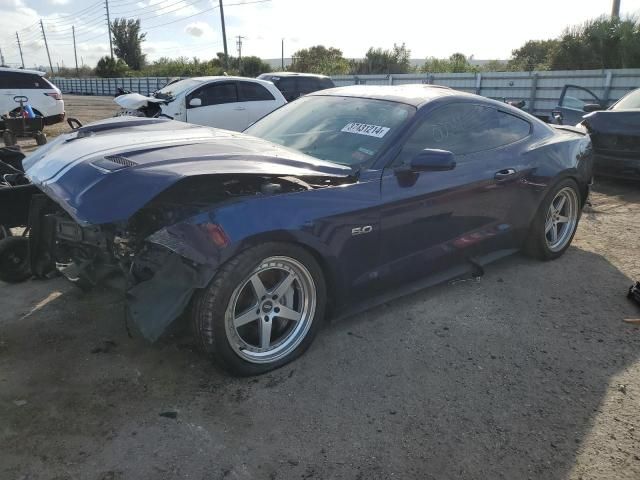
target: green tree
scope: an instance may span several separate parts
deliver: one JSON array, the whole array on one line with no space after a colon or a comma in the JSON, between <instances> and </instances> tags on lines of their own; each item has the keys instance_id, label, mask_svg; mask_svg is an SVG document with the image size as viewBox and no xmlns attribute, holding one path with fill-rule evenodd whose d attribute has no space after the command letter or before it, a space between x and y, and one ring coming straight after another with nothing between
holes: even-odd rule
<instances>
[{"instance_id":1,"label":"green tree","mask_svg":"<svg viewBox=\"0 0 640 480\"><path fill-rule=\"evenodd\" d=\"M140 20L117 18L111 24L111 30L114 46L114 51L117 57L121 58L132 70L140 70L146 64L146 56L142 52L142 43L146 37L146 33L140 33Z\"/></svg>"},{"instance_id":2,"label":"green tree","mask_svg":"<svg viewBox=\"0 0 640 480\"><path fill-rule=\"evenodd\" d=\"M357 74L398 74L409 73L412 69L410 62L410 50L406 48L404 42L401 46L395 44L391 50L387 50L380 48L375 48L371 47L367 52L363 60L352 62L352 73Z\"/></svg>"},{"instance_id":3,"label":"green tree","mask_svg":"<svg viewBox=\"0 0 640 480\"><path fill-rule=\"evenodd\" d=\"M558 40L555 39L551 40L531 40L527 42L521 47L512 51L512 55L509 61L509 70L523 71L546 70L549 68L549 60L552 52L559 44Z\"/></svg>"},{"instance_id":4,"label":"green tree","mask_svg":"<svg viewBox=\"0 0 640 480\"><path fill-rule=\"evenodd\" d=\"M313 73L329 75L334 75L345 74L349 72L349 62L344 58L341 50L336 48L331 47L327 48L322 45L318 45L305 49L301 49L294 53L293 58L293 62L289 69L295 71L305 73Z\"/></svg>"},{"instance_id":5,"label":"green tree","mask_svg":"<svg viewBox=\"0 0 640 480\"><path fill-rule=\"evenodd\" d=\"M103 56L98 62L95 69L95 74L100 77L120 77L125 75L128 71L128 67L126 63L121 59L115 59L108 56Z\"/></svg>"},{"instance_id":6,"label":"green tree","mask_svg":"<svg viewBox=\"0 0 640 480\"><path fill-rule=\"evenodd\" d=\"M447 59L427 58L420 71L424 73L456 73L475 72L479 71L478 67L471 65L468 58L463 53L454 53Z\"/></svg>"},{"instance_id":7,"label":"green tree","mask_svg":"<svg viewBox=\"0 0 640 480\"><path fill-rule=\"evenodd\" d=\"M262 59L256 56L247 56L242 58L239 62L239 71L240 75L250 77L256 77L263 73L269 72L272 70L270 65L262 61Z\"/></svg>"}]
</instances>

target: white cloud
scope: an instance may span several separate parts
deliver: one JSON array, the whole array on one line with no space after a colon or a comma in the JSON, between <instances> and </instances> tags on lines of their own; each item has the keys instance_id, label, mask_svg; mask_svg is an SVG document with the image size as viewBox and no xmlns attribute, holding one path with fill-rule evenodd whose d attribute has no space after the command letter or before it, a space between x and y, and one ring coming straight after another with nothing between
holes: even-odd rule
<instances>
[{"instance_id":1,"label":"white cloud","mask_svg":"<svg viewBox=\"0 0 640 480\"><path fill-rule=\"evenodd\" d=\"M70 0L50 0L50 3L54 5L64 5L68 4Z\"/></svg>"},{"instance_id":2,"label":"white cloud","mask_svg":"<svg viewBox=\"0 0 640 480\"><path fill-rule=\"evenodd\" d=\"M199 38L207 39L213 37L215 32L208 23L199 21L197 22L193 22L187 25L184 30L188 35Z\"/></svg>"}]
</instances>

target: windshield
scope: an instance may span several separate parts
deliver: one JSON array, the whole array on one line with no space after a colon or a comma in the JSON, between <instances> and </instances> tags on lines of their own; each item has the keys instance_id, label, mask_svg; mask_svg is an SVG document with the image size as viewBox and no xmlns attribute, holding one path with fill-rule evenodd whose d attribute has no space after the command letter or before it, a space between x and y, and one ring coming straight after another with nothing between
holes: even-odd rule
<instances>
[{"instance_id":1,"label":"windshield","mask_svg":"<svg viewBox=\"0 0 640 480\"><path fill-rule=\"evenodd\" d=\"M163 99L173 98L179 95L185 91L197 86L203 82L197 80L189 79L184 79L170 84L155 92L154 96L158 98L165 98Z\"/></svg>"},{"instance_id":2,"label":"windshield","mask_svg":"<svg viewBox=\"0 0 640 480\"><path fill-rule=\"evenodd\" d=\"M636 89L626 95L613 106L612 105L611 110L621 110L636 109L640 109L640 89Z\"/></svg>"},{"instance_id":3,"label":"windshield","mask_svg":"<svg viewBox=\"0 0 640 480\"><path fill-rule=\"evenodd\" d=\"M416 111L415 107L388 101L361 98L329 96L307 96L299 99L273 112L247 129L245 133L297 150L314 157L349 166L359 165L374 160L388 140Z\"/></svg>"}]
</instances>

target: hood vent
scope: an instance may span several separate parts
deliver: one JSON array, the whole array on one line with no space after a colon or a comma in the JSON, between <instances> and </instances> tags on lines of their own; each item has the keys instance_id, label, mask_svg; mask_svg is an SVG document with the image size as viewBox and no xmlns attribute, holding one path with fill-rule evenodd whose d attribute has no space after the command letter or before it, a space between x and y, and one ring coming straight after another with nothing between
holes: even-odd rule
<instances>
[{"instance_id":1,"label":"hood vent","mask_svg":"<svg viewBox=\"0 0 640 480\"><path fill-rule=\"evenodd\" d=\"M114 171L129 167L132 167L138 164L131 160L126 157L119 155L110 155L92 162L93 165L101 169L109 171Z\"/></svg>"}]
</instances>

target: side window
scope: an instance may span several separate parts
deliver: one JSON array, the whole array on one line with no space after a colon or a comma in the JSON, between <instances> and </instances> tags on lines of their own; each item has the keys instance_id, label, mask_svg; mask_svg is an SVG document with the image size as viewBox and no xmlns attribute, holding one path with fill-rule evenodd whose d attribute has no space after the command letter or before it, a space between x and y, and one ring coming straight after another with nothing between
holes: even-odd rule
<instances>
[{"instance_id":1,"label":"side window","mask_svg":"<svg viewBox=\"0 0 640 480\"><path fill-rule=\"evenodd\" d=\"M35 75L17 73L15 72L2 72L0 82L1 88L11 89L34 88L28 86L27 78Z\"/></svg>"},{"instance_id":2,"label":"side window","mask_svg":"<svg viewBox=\"0 0 640 480\"><path fill-rule=\"evenodd\" d=\"M297 79L292 77L283 77L277 81L276 85L278 89L279 89L287 99L291 98L289 96L296 94L295 96L295 97L299 96L296 93L297 87Z\"/></svg>"},{"instance_id":3,"label":"side window","mask_svg":"<svg viewBox=\"0 0 640 480\"><path fill-rule=\"evenodd\" d=\"M320 81L319 89L324 89L333 88L336 86L335 85L331 79L327 78L321 78Z\"/></svg>"},{"instance_id":4,"label":"side window","mask_svg":"<svg viewBox=\"0 0 640 480\"><path fill-rule=\"evenodd\" d=\"M469 104L451 104L440 108L430 114L422 122L406 142L394 164L399 165L408 161L423 149L428 148L447 150L457 155L464 155L491 149L512 143L526 137L530 131L530 124L526 121L510 114L499 111L495 108L486 106Z\"/></svg>"},{"instance_id":5,"label":"side window","mask_svg":"<svg viewBox=\"0 0 640 480\"><path fill-rule=\"evenodd\" d=\"M255 101L262 101L275 100L272 94L263 86L259 84L251 82L238 82L238 99L240 102Z\"/></svg>"},{"instance_id":6,"label":"side window","mask_svg":"<svg viewBox=\"0 0 640 480\"><path fill-rule=\"evenodd\" d=\"M582 111L584 106L588 104L600 103L600 100L593 94L587 90L579 87L573 87L571 86L566 88L565 93L560 106L571 109Z\"/></svg>"},{"instance_id":7,"label":"side window","mask_svg":"<svg viewBox=\"0 0 640 480\"><path fill-rule=\"evenodd\" d=\"M202 106L209 106L237 102L238 98L235 83L231 82L227 83L215 83L204 86L191 93L188 98L187 106L192 98L200 98L202 102Z\"/></svg>"},{"instance_id":8,"label":"side window","mask_svg":"<svg viewBox=\"0 0 640 480\"><path fill-rule=\"evenodd\" d=\"M298 84L299 94L304 95L316 91L320 89L319 82L315 77L307 78L302 77L298 79Z\"/></svg>"}]
</instances>

